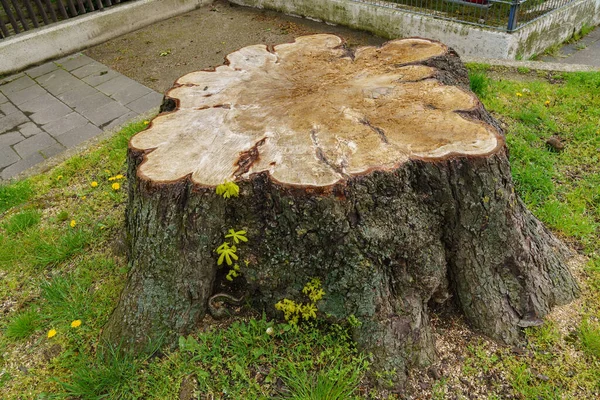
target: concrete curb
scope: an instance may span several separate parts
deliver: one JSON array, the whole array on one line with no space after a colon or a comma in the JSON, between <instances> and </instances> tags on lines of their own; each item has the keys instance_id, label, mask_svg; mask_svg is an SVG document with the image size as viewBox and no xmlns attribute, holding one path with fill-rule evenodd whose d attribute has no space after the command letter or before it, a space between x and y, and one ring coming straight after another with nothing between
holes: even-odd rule
<instances>
[{"instance_id":1,"label":"concrete curb","mask_svg":"<svg viewBox=\"0 0 600 400\"><path fill-rule=\"evenodd\" d=\"M495 66L502 66L512 68L527 68L533 70L564 72L596 72L600 71L600 68L588 65L559 63L554 63L539 61L520 61L497 59L491 59L476 57L461 57L461 60L466 63L476 63L487 64Z\"/></svg>"},{"instance_id":2,"label":"concrete curb","mask_svg":"<svg viewBox=\"0 0 600 400\"><path fill-rule=\"evenodd\" d=\"M0 41L0 75L12 73L47 60L64 56L130 32L151 24L195 9L212 2L212 0L138 0L73 18L62 22L23 33Z\"/></svg>"}]
</instances>

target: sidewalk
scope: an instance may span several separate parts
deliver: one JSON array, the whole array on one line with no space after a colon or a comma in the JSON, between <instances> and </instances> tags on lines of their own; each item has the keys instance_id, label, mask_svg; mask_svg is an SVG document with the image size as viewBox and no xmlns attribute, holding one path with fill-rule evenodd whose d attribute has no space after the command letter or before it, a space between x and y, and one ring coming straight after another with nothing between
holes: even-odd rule
<instances>
[{"instance_id":1,"label":"sidewalk","mask_svg":"<svg viewBox=\"0 0 600 400\"><path fill-rule=\"evenodd\" d=\"M0 81L0 180L10 179L29 168L41 162L100 134L105 130L113 129L144 113L160 105L162 99L162 95L82 54L76 54L56 61L47 63L18 74L10 76Z\"/></svg>"},{"instance_id":2,"label":"sidewalk","mask_svg":"<svg viewBox=\"0 0 600 400\"><path fill-rule=\"evenodd\" d=\"M564 46L559 50L557 55L552 56L548 55L538 57L538 61L566 64L579 64L592 66L600 68L600 27L596 27L593 31L578 41Z\"/></svg>"}]
</instances>

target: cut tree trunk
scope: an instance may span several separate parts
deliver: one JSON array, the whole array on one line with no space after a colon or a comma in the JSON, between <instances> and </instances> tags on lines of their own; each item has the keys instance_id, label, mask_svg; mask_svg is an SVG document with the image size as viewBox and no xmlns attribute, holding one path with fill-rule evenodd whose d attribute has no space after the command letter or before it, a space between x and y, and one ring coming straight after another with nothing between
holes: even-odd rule
<instances>
[{"instance_id":1,"label":"cut tree trunk","mask_svg":"<svg viewBox=\"0 0 600 400\"><path fill-rule=\"evenodd\" d=\"M436 357L428 318L432 305L452 299L474 328L507 344L520 341L523 327L538 325L553 306L569 302L578 294L578 286L564 263L570 252L525 207L515 194L502 130L469 89L467 72L455 53L439 42L416 38L391 41L379 48L347 49L336 35L313 35L271 48L261 45L246 47L227 56L228 64L211 71L194 72L179 79L167 95L163 112L130 141L128 158L130 183L127 219L131 271L119 302L103 333L109 340L137 349L161 337L169 342L198 328L206 314L208 299L225 280L218 278L217 249L229 229L246 230L249 241L236 246L247 303L272 316L282 316L273 306L284 298L303 301L302 287L313 278L319 278L326 294L318 303L319 314L333 321L353 320L353 335L361 349L372 353L376 369L391 371L400 386L407 367L425 365ZM241 187L239 197L224 198L215 194L215 186L233 180Z\"/></svg>"}]
</instances>

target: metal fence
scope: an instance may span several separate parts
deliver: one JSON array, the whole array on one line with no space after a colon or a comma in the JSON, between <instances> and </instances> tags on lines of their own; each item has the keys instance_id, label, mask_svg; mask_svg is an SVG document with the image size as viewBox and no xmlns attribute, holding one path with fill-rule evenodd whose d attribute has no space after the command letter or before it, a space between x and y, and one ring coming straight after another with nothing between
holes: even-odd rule
<instances>
[{"instance_id":1,"label":"metal fence","mask_svg":"<svg viewBox=\"0 0 600 400\"><path fill-rule=\"evenodd\" d=\"M352 1L405 11L406 12L431 16L435 18L454 21L508 32L513 32L549 13L578 0L352 0Z\"/></svg>"},{"instance_id":2,"label":"metal fence","mask_svg":"<svg viewBox=\"0 0 600 400\"><path fill-rule=\"evenodd\" d=\"M121 3L135 0L9 0L0 0L0 39L35 28L91 12L97 11Z\"/></svg>"}]
</instances>

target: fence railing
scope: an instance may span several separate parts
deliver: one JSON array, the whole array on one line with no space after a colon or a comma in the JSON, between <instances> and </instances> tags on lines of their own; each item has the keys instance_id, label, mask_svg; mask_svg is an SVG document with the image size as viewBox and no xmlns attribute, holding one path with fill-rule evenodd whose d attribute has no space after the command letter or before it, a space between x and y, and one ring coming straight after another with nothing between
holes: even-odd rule
<instances>
[{"instance_id":1,"label":"fence railing","mask_svg":"<svg viewBox=\"0 0 600 400\"><path fill-rule=\"evenodd\" d=\"M0 0L0 39L16 34L56 22L91 12L97 11L121 3L135 0Z\"/></svg>"},{"instance_id":2,"label":"fence railing","mask_svg":"<svg viewBox=\"0 0 600 400\"><path fill-rule=\"evenodd\" d=\"M578 0L351 0L357 2L371 4L383 7L401 10L406 12L431 16L435 18L454 21L508 32L513 32L545 15Z\"/></svg>"}]
</instances>

